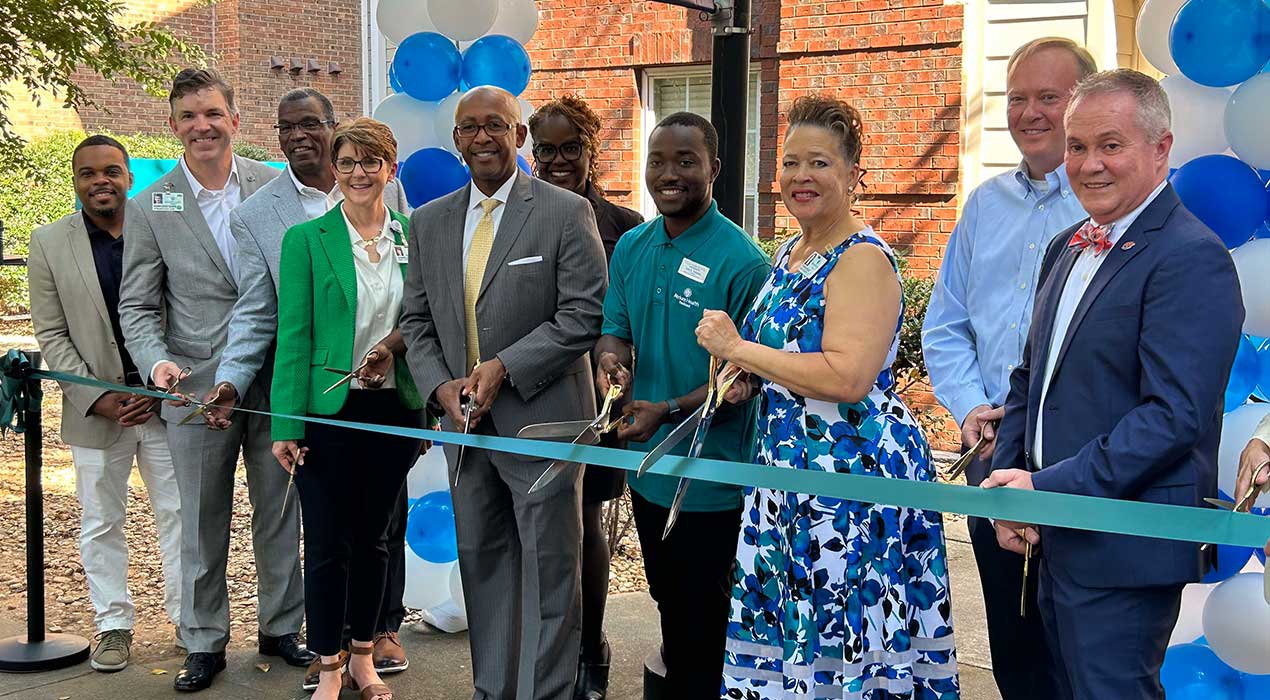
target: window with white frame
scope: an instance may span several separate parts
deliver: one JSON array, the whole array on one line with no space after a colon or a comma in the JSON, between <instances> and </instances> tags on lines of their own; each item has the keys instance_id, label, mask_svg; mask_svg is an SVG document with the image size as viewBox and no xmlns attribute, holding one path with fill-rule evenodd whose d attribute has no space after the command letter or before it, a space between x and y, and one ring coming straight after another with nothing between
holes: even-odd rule
<instances>
[{"instance_id":1,"label":"window with white frame","mask_svg":"<svg viewBox=\"0 0 1270 700\"><path fill-rule=\"evenodd\" d=\"M661 119L675 112L688 111L710 119L711 75L709 66L694 66L689 68L651 69L645 72L643 84L644 123L642 144L647 144L649 135ZM758 69L753 67L750 74L746 126L744 228L753 235L757 235L758 177L760 144L759 139L760 89ZM656 216L656 208L643 182L642 163L639 180L641 184L643 213L647 219Z\"/></svg>"}]
</instances>

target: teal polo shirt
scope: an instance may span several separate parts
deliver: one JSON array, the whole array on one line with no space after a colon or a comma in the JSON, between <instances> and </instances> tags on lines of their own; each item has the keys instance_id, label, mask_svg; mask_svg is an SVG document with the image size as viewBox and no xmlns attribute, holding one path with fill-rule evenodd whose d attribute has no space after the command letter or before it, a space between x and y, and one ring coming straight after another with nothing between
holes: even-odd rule
<instances>
[{"instance_id":1,"label":"teal polo shirt","mask_svg":"<svg viewBox=\"0 0 1270 700\"><path fill-rule=\"evenodd\" d=\"M636 355L633 399L658 402L688 394L708 381L709 354L697 344L695 330L706 309L725 310L740 326L770 272L770 261L747 232L719 213L715 203L706 214L687 230L671 240L660 216L625 233L619 240L610 264L609 285L604 302L603 332L633 343ZM755 451L755 401L741 407L723 406L711 424L700 457L750 463ZM693 482L682 507L686 511L722 511L741 507L741 488L708 482ZM632 471L627 478L632 489L649 501L670 508L679 478L649 473L638 479ZM647 452L661 442L679 421L663 426L648 443L628 442L629 449ZM691 437L678 444L671 454L686 455L691 442ZM682 411L677 420L688 418Z\"/></svg>"}]
</instances>

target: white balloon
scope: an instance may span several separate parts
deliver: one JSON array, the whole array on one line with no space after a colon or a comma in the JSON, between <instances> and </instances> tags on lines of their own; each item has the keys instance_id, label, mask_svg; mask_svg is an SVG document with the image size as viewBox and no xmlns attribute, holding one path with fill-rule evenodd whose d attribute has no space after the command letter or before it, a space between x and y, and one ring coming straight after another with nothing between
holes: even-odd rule
<instances>
[{"instance_id":1,"label":"white balloon","mask_svg":"<svg viewBox=\"0 0 1270 700\"><path fill-rule=\"evenodd\" d=\"M1203 615L1205 603L1217 584L1188 584L1183 590L1180 610L1178 619L1169 641L1169 645L1192 643L1203 634Z\"/></svg>"},{"instance_id":2,"label":"white balloon","mask_svg":"<svg viewBox=\"0 0 1270 700\"><path fill-rule=\"evenodd\" d=\"M1218 487L1228 495L1235 497L1235 486L1238 473L1240 454L1248 442L1261 419L1270 412L1270 403L1250 403L1239 407L1224 416L1218 456ZM1263 494L1256 502L1260 505L1270 504L1270 498Z\"/></svg>"},{"instance_id":3,"label":"white balloon","mask_svg":"<svg viewBox=\"0 0 1270 700\"><path fill-rule=\"evenodd\" d=\"M455 41L473 40L487 33L493 25L499 11L499 0L427 0L427 8L428 14L440 33Z\"/></svg>"},{"instance_id":4,"label":"white balloon","mask_svg":"<svg viewBox=\"0 0 1270 700\"><path fill-rule=\"evenodd\" d=\"M1167 93L1172 115L1172 132L1175 136L1169 159L1171 167L1178 167L1199 156L1225 152L1229 145L1225 132L1223 116L1232 91L1228 88L1214 88L1200 85L1181 75L1171 75L1164 78L1160 83Z\"/></svg>"},{"instance_id":5,"label":"white balloon","mask_svg":"<svg viewBox=\"0 0 1270 700\"><path fill-rule=\"evenodd\" d=\"M386 124L392 129L398 144L398 161L403 162L412 154L421 149L438 146L436 136L437 104L417 100L404 93L397 93L386 98L377 105L373 112L373 118Z\"/></svg>"},{"instance_id":6,"label":"white balloon","mask_svg":"<svg viewBox=\"0 0 1270 700\"><path fill-rule=\"evenodd\" d=\"M1254 239L1235 248L1231 253L1239 278L1245 312L1244 333L1260 337L1270 336L1270 239Z\"/></svg>"},{"instance_id":7,"label":"white balloon","mask_svg":"<svg viewBox=\"0 0 1270 700\"><path fill-rule=\"evenodd\" d=\"M409 498L416 499L435 491L446 491L449 487L447 479L447 465L443 450L438 444L417 459L415 466L407 473L407 494Z\"/></svg>"},{"instance_id":8,"label":"white balloon","mask_svg":"<svg viewBox=\"0 0 1270 700\"><path fill-rule=\"evenodd\" d=\"M416 555L410 548L406 546L405 557L405 569L406 577L403 596L403 602L411 608L428 609L448 602L451 597L449 582L449 569L456 566L452 563L440 564L426 561Z\"/></svg>"},{"instance_id":9,"label":"white balloon","mask_svg":"<svg viewBox=\"0 0 1270 700\"><path fill-rule=\"evenodd\" d=\"M1139 49L1152 66L1167 75L1177 75L1181 71L1173 60L1169 44L1169 36L1172 24L1179 10L1186 0L1148 0L1143 5L1138 16L1136 26L1136 36Z\"/></svg>"},{"instance_id":10,"label":"white balloon","mask_svg":"<svg viewBox=\"0 0 1270 700\"><path fill-rule=\"evenodd\" d=\"M539 22L539 13L535 0L499 0L498 4L499 8L497 18L486 34L495 34L508 36L515 39L523 45L527 44L535 33Z\"/></svg>"},{"instance_id":11,"label":"white balloon","mask_svg":"<svg viewBox=\"0 0 1270 700\"><path fill-rule=\"evenodd\" d=\"M1225 111L1224 126L1230 145L1239 158L1257 169L1270 169L1270 140L1267 136L1267 125L1270 121L1270 73L1259 73L1241 84L1229 98Z\"/></svg>"},{"instance_id":12,"label":"white balloon","mask_svg":"<svg viewBox=\"0 0 1270 700\"><path fill-rule=\"evenodd\" d=\"M406 37L419 32L434 32L438 30L428 15L427 3L420 0L380 0L376 8L376 23L382 34L394 44L400 44Z\"/></svg>"},{"instance_id":13,"label":"white balloon","mask_svg":"<svg viewBox=\"0 0 1270 700\"><path fill-rule=\"evenodd\" d=\"M1209 645L1221 660L1240 672L1259 675L1270 674L1270 605L1265 601L1262 575L1254 573L1236 575L1219 584L1211 593L1205 605L1203 616L1203 631Z\"/></svg>"},{"instance_id":14,"label":"white balloon","mask_svg":"<svg viewBox=\"0 0 1270 700\"><path fill-rule=\"evenodd\" d=\"M439 146L459 156L458 151L454 144L453 133L455 126L455 114L459 101L465 93L461 92L454 92L438 104L434 126L435 137Z\"/></svg>"},{"instance_id":15,"label":"white balloon","mask_svg":"<svg viewBox=\"0 0 1270 700\"><path fill-rule=\"evenodd\" d=\"M521 123L528 125L529 118L535 111L531 103L522 97L517 98L521 111ZM524 145L518 151L519 155L523 156L530 164L531 168L533 167L532 153L533 147L533 139L531 134L527 134Z\"/></svg>"}]
</instances>

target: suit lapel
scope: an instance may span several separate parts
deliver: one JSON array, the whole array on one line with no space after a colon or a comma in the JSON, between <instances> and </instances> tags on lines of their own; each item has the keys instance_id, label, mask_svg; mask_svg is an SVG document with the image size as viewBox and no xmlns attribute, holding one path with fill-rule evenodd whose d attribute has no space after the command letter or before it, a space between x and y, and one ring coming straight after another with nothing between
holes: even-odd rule
<instances>
[{"instance_id":1,"label":"suit lapel","mask_svg":"<svg viewBox=\"0 0 1270 700\"><path fill-rule=\"evenodd\" d=\"M297 223L308 220L298 194L294 186L271 187L274 199L273 207L283 224L285 229ZM287 184L290 184L290 177L287 175Z\"/></svg>"},{"instance_id":2,"label":"suit lapel","mask_svg":"<svg viewBox=\"0 0 1270 700\"><path fill-rule=\"evenodd\" d=\"M235 155L234 158L240 180L240 199L244 201L270 180L257 175L257 167L271 167Z\"/></svg>"},{"instance_id":3,"label":"suit lapel","mask_svg":"<svg viewBox=\"0 0 1270 700\"><path fill-rule=\"evenodd\" d=\"M356 286L356 276L349 232L343 216L342 204L332 209L319 220L321 232L320 239L334 274L345 296L349 309L355 310L357 301Z\"/></svg>"},{"instance_id":4,"label":"suit lapel","mask_svg":"<svg viewBox=\"0 0 1270 700\"><path fill-rule=\"evenodd\" d=\"M532 195L529 178L518 170L503 214L496 233L485 269L478 297L482 295L503 265L525 224L532 210Z\"/></svg>"},{"instance_id":5,"label":"suit lapel","mask_svg":"<svg viewBox=\"0 0 1270 700\"><path fill-rule=\"evenodd\" d=\"M98 275L87 230L82 215L74 217L68 228L68 242L73 258L87 288L89 297L105 322L110 326L110 318L101 289L100 279Z\"/></svg>"},{"instance_id":6,"label":"suit lapel","mask_svg":"<svg viewBox=\"0 0 1270 700\"><path fill-rule=\"evenodd\" d=\"M209 227L203 216L183 167L179 163L159 186L167 189L170 184L172 190L183 194L183 210L179 213L182 219L227 281L236 288L236 283Z\"/></svg>"},{"instance_id":7,"label":"suit lapel","mask_svg":"<svg viewBox=\"0 0 1270 700\"><path fill-rule=\"evenodd\" d=\"M449 196L451 200L440 229L437 261L441 264L444 285L452 295L452 306L460 328L465 327L464 285L465 271L463 248L467 211L471 184Z\"/></svg>"}]
</instances>

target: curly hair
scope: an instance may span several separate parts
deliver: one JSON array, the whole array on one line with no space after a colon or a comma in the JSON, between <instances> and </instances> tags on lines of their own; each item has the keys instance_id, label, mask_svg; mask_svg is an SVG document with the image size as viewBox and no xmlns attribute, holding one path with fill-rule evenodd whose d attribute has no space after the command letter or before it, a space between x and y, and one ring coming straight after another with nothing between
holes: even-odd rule
<instances>
[{"instance_id":1,"label":"curly hair","mask_svg":"<svg viewBox=\"0 0 1270 700\"><path fill-rule=\"evenodd\" d=\"M790 129L799 125L815 125L829 130L837 135L842 152L849 162L859 165L863 149L863 125L861 116L858 110L845 101L828 95L806 95L796 99L788 115L788 125Z\"/></svg>"},{"instance_id":2,"label":"curly hair","mask_svg":"<svg viewBox=\"0 0 1270 700\"><path fill-rule=\"evenodd\" d=\"M592 165L589 169L588 180L593 186L597 186L595 165L599 155L601 121L599 117L583 99L575 94L568 94L542 105L528 119L528 126L531 134L537 131L545 120L552 116L560 116L567 120L579 133L582 143L590 155Z\"/></svg>"}]
</instances>

